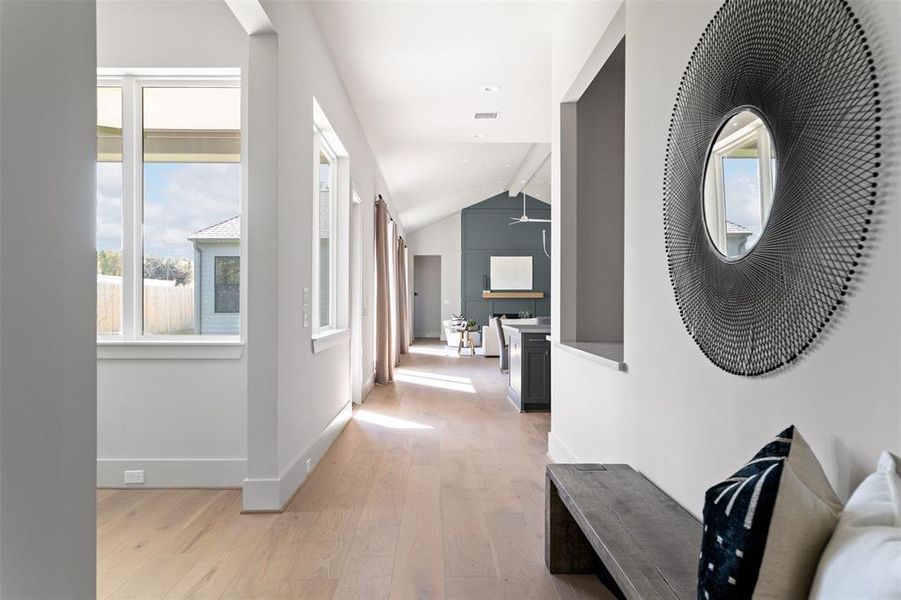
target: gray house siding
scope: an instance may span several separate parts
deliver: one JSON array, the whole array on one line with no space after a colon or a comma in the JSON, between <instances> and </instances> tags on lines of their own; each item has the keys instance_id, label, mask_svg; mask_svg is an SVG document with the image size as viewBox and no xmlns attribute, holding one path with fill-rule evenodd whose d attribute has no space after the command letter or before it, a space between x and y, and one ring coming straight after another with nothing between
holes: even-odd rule
<instances>
[{"instance_id":1,"label":"gray house siding","mask_svg":"<svg viewBox=\"0 0 901 600\"><path fill-rule=\"evenodd\" d=\"M200 288L197 294L199 301L199 333L210 335L238 335L240 331L240 312L230 313L216 313L215 308L215 256L225 256L240 257L240 246L237 239L233 242L196 242L199 259L195 269L198 279L194 284Z\"/></svg>"}]
</instances>

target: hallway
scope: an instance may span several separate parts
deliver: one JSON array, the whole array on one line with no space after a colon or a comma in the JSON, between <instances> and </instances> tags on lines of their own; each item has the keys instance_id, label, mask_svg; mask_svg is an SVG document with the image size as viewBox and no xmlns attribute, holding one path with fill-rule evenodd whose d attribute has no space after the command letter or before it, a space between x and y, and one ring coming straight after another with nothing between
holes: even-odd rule
<instances>
[{"instance_id":1,"label":"hallway","mask_svg":"<svg viewBox=\"0 0 901 600\"><path fill-rule=\"evenodd\" d=\"M517 414L505 396L505 383L494 358L447 355L439 344L414 345L402 361L395 385L376 388L282 514L241 515L239 490L99 490L98 495L98 598L352 598L559 599L610 597L594 576L548 576L543 559L544 466L549 413Z\"/></svg>"}]
</instances>

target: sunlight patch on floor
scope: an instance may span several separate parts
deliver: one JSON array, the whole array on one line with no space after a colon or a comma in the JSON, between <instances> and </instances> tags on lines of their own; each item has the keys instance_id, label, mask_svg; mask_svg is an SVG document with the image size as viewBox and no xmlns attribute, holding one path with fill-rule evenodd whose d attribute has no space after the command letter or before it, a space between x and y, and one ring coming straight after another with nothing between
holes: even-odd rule
<instances>
[{"instance_id":1,"label":"sunlight patch on floor","mask_svg":"<svg viewBox=\"0 0 901 600\"><path fill-rule=\"evenodd\" d=\"M430 372L421 370L422 369L407 367L402 367L395 370L396 374L408 375L422 378L433 379L439 381L441 381L468 384L472 384L471 378L467 377L451 375L443 373Z\"/></svg>"},{"instance_id":2,"label":"sunlight patch on floor","mask_svg":"<svg viewBox=\"0 0 901 600\"><path fill-rule=\"evenodd\" d=\"M471 394L475 394L476 390L469 379L453 377L449 376L440 378L432 374L415 371L405 370L398 370L395 374L395 381L398 382L424 386L452 391L462 392Z\"/></svg>"},{"instance_id":3,"label":"sunlight patch on floor","mask_svg":"<svg viewBox=\"0 0 901 600\"><path fill-rule=\"evenodd\" d=\"M436 356L457 359L461 356L457 354L454 348L447 346L423 345L418 345L414 344L409 347L409 353L423 355Z\"/></svg>"},{"instance_id":4,"label":"sunlight patch on floor","mask_svg":"<svg viewBox=\"0 0 901 600\"><path fill-rule=\"evenodd\" d=\"M425 429L433 429L432 426L400 418L373 412L362 409L359 409L354 412L354 419L361 421L392 429L414 429L418 430Z\"/></svg>"}]
</instances>

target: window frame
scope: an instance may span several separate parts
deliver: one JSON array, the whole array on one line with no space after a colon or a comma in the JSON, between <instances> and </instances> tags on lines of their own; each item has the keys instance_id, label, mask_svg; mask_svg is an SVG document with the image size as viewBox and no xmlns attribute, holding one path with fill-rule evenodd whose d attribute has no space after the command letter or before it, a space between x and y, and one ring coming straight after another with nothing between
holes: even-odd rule
<instances>
[{"instance_id":1,"label":"window frame","mask_svg":"<svg viewBox=\"0 0 901 600\"><path fill-rule=\"evenodd\" d=\"M312 193L308 210L312 211L311 217L312 225L310 287L304 287L304 328L311 324L311 349L314 354L330 348L350 343L350 296L351 292L350 271L350 221L352 197L351 165L349 153L315 96L312 100L313 117L311 125L312 141L312 159L310 165L313 182L310 189ZM330 268L329 327L319 325L319 240L318 236L319 214L319 173L320 151L323 147L327 149L334 168L331 173L332 193L330 199ZM312 292L309 304L307 300L307 292Z\"/></svg>"},{"instance_id":2,"label":"window frame","mask_svg":"<svg viewBox=\"0 0 901 600\"><path fill-rule=\"evenodd\" d=\"M337 227L339 218L337 198L339 194L338 185L339 157L319 128L314 124L314 166L313 225L313 246L312 317L313 335L322 334L338 329L337 308L337 265L338 243ZM321 154L325 155L330 165L329 186L329 312L327 325L321 324L320 301L321 286L319 233L320 229L320 180L319 175Z\"/></svg>"},{"instance_id":3,"label":"window frame","mask_svg":"<svg viewBox=\"0 0 901 600\"><path fill-rule=\"evenodd\" d=\"M239 261L239 310L240 320L239 335L198 334L178 335L145 334L143 320L143 254L144 250L143 219L144 210L143 109L144 87L158 87L219 88L223 87L242 88L240 71L233 69L204 72L197 70L140 70L115 72L105 69L98 72L97 87L116 86L122 89L123 172L122 207L122 261L121 332L117 334L97 334L99 346L145 346L149 348L164 349L168 346L181 346L185 348L238 347L243 346L246 334L246 261ZM246 179L245 124L245 105L242 97L241 108L241 156L239 165L242 183L239 190L239 215L246 215L246 196L244 183ZM143 350L134 354L136 358L169 358L168 353L151 350ZM246 256L246 219L242 218L239 256ZM210 358L238 358L242 354L214 349ZM100 358L121 358L118 353L106 351L98 353ZM177 350L176 354L182 355L185 350Z\"/></svg>"}]
</instances>

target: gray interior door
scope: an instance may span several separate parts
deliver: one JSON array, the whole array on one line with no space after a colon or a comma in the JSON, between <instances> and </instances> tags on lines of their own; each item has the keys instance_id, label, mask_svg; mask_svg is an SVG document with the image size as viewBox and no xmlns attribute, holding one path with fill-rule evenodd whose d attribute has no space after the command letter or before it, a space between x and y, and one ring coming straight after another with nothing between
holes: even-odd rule
<instances>
[{"instance_id":1,"label":"gray interior door","mask_svg":"<svg viewBox=\"0 0 901 600\"><path fill-rule=\"evenodd\" d=\"M413 281L414 295L413 332L415 338L440 338L441 328L441 256L415 255L413 261Z\"/></svg>"}]
</instances>

